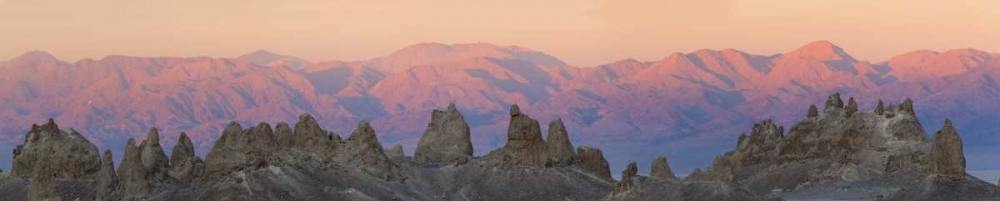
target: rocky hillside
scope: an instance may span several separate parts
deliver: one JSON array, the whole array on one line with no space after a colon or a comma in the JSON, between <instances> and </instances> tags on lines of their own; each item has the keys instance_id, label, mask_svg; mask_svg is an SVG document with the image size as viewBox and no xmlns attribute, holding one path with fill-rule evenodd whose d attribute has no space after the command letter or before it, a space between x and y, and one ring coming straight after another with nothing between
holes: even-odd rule
<instances>
[{"instance_id":1,"label":"rocky hillside","mask_svg":"<svg viewBox=\"0 0 1000 201\"><path fill-rule=\"evenodd\" d=\"M918 116L929 122L920 126L925 129L939 128L946 117L952 117L965 139L970 168L998 168L995 143L1000 143L1000 117L988 111L1000 110L1000 84L1000 55L965 48L943 52L921 51L907 53L879 63L859 60L831 42L817 41L780 55L757 55L730 49L671 54L654 61L624 60L594 67L572 67L552 56L523 47L483 44L417 44L372 60L313 62L261 50L236 58L196 58L110 56L67 63L45 52L30 52L0 64L0 122L0 149L13 150L28 129L22 126L49 117L76 129L99 148L122 152L129 138L145 139L145 133L155 126L162 134L165 152L171 152L181 132L186 132L196 153L207 153L231 120L248 126L260 122L296 121L300 113L311 113L319 125L341 134L349 134L362 119L377 125L379 141L402 145L404 153L415 153L431 116L425 114L454 102L469 125L474 153L480 155L505 145L507 106L516 103L539 119L559 119L566 128L580 128L570 140L605 149L615 170L633 160L644 166L659 153L671 155L672 164L684 172L711 163L711 156L724 152L743 129L766 118L787 127L800 120L809 104L824 100L826 94L837 92L856 97L860 108L875 108L876 96L895 103L911 96ZM0 152L0 167L10 167L11 152Z\"/></svg>"},{"instance_id":2,"label":"rocky hillside","mask_svg":"<svg viewBox=\"0 0 1000 201\"><path fill-rule=\"evenodd\" d=\"M150 129L144 141L127 140L120 165L116 167L110 149L100 155L94 145L74 129L63 130L51 120L42 126L34 124L14 153L15 167L8 173L0 173L0 200L414 200L710 200L719 201L844 200L1000 200L1000 187L968 175L962 139L949 119L931 138L922 130L910 100L897 104L879 102L875 110L861 111L853 97L845 103L837 93L829 97L822 111L812 105L803 119L788 131L768 120L755 124L749 134L740 135L735 149L715 158L714 164L704 172L698 169L683 179L676 177L665 156L654 158L648 176L641 175L636 162L628 164L617 181L611 177L608 162L600 149L572 145L570 129L561 119L552 120L544 136L539 122L516 105L509 107L505 145L484 155L474 155L468 123L455 106L433 111L415 157L407 156L398 145L386 151L369 122L361 121L346 139L321 127L312 115L302 114L294 125L279 121L275 126L263 122L246 128L235 122L229 123L204 159L198 156L187 134L182 132L170 156L162 148L158 128Z\"/></svg>"}]
</instances>

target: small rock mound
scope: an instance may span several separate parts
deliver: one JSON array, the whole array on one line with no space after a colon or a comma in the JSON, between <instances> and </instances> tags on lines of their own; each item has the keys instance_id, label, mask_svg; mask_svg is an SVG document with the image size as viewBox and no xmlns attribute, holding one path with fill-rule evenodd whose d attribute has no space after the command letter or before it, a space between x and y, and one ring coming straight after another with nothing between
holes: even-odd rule
<instances>
[{"instance_id":1,"label":"small rock mound","mask_svg":"<svg viewBox=\"0 0 1000 201\"><path fill-rule=\"evenodd\" d=\"M401 164L405 162L406 162L406 158L402 145L398 144L397 144L392 148L390 149L386 152L386 156L392 161L397 164Z\"/></svg>"},{"instance_id":2,"label":"small rock mound","mask_svg":"<svg viewBox=\"0 0 1000 201\"><path fill-rule=\"evenodd\" d=\"M611 180L611 175L608 161L605 159L601 150L596 148L585 146L579 146L577 149L577 156L574 160L573 165L579 167L584 170L588 172L592 173L604 179Z\"/></svg>"},{"instance_id":3,"label":"small rock mound","mask_svg":"<svg viewBox=\"0 0 1000 201\"><path fill-rule=\"evenodd\" d=\"M964 157L962 141L959 135L953 126L951 120L946 120L942 128L934 134L934 138L933 149L931 153L933 161L934 173L940 175L948 177L959 178L965 177L965 172L966 162Z\"/></svg>"},{"instance_id":4,"label":"small rock mound","mask_svg":"<svg viewBox=\"0 0 1000 201\"><path fill-rule=\"evenodd\" d=\"M650 172L650 177L655 178L666 180L675 180L677 179L668 164L666 157L660 156L652 161Z\"/></svg>"},{"instance_id":5,"label":"small rock mound","mask_svg":"<svg viewBox=\"0 0 1000 201\"><path fill-rule=\"evenodd\" d=\"M181 133L177 143L175 146L171 155L171 162L173 169L171 172L171 176L180 181L185 182L189 182L194 179L199 177L205 172L205 165L202 159L198 157L194 154L194 146L190 139L186 133Z\"/></svg>"},{"instance_id":6,"label":"small rock mound","mask_svg":"<svg viewBox=\"0 0 1000 201\"><path fill-rule=\"evenodd\" d=\"M546 142L549 148L549 152L550 156L555 163L566 165L573 161L575 154L573 147L569 139L567 130L560 118L549 122L548 134Z\"/></svg>"},{"instance_id":7,"label":"small rock mound","mask_svg":"<svg viewBox=\"0 0 1000 201\"><path fill-rule=\"evenodd\" d=\"M631 162L621 173L622 180L616 183L615 184L613 190L612 195L617 195L625 193L635 187L635 177L638 171L637 166L635 162Z\"/></svg>"},{"instance_id":8,"label":"small rock mound","mask_svg":"<svg viewBox=\"0 0 1000 201\"><path fill-rule=\"evenodd\" d=\"M53 177L59 179L69 179L92 178L102 168L97 147L72 128L68 131L61 130L54 120L50 119L47 123L41 126L33 125L31 129L27 134L23 144L17 146L13 152L11 175L23 178L30 178L38 167L49 167Z\"/></svg>"},{"instance_id":9,"label":"small rock mound","mask_svg":"<svg viewBox=\"0 0 1000 201\"><path fill-rule=\"evenodd\" d=\"M348 138L344 146L337 155L335 159L346 164L356 165L370 174L386 180L393 180L400 179L399 166L391 161L386 155L380 143L374 130L367 121L360 121L357 127Z\"/></svg>"},{"instance_id":10,"label":"small rock mound","mask_svg":"<svg viewBox=\"0 0 1000 201\"><path fill-rule=\"evenodd\" d=\"M454 104L450 104L445 111L436 110L432 111L431 120L422 136L414 153L414 161L420 164L441 163L453 163L466 161L473 155L473 147L471 141L471 131L462 114L459 112Z\"/></svg>"}]
</instances>

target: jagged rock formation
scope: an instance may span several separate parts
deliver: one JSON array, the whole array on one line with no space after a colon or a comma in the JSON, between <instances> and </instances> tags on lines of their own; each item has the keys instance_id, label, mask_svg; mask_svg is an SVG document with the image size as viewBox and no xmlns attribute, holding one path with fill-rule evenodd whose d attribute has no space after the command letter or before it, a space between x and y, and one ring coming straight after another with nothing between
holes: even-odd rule
<instances>
[{"instance_id":1,"label":"jagged rock formation","mask_svg":"<svg viewBox=\"0 0 1000 201\"><path fill-rule=\"evenodd\" d=\"M142 158L140 149L136 144L134 139L129 139L126 145L125 151L118 169L119 183L120 187L119 189L124 199L129 199L141 197L149 193L150 186L146 176L147 176L147 172L142 163Z\"/></svg>"},{"instance_id":2,"label":"jagged rock formation","mask_svg":"<svg viewBox=\"0 0 1000 201\"><path fill-rule=\"evenodd\" d=\"M266 123L260 123L256 126L244 130L237 122L231 122L225 129L222 134L206 157L205 166L205 176L212 177L219 176L223 176L235 171L246 168L262 168L267 166L271 162L275 160L271 155L279 148L270 125ZM326 137L318 140L323 141Z\"/></svg>"},{"instance_id":3,"label":"jagged rock formation","mask_svg":"<svg viewBox=\"0 0 1000 201\"><path fill-rule=\"evenodd\" d=\"M461 113L457 109L452 102L445 111L435 110L432 112L431 121L421 137L413 157L415 162L420 164L437 163L464 163L472 157L473 151L473 147L471 141L471 132L469 127Z\"/></svg>"},{"instance_id":4,"label":"jagged rock formation","mask_svg":"<svg viewBox=\"0 0 1000 201\"><path fill-rule=\"evenodd\" d=\"M112 153L110 149L105 150L102 160L102 165L101 169L96 178L93 190L93 200L109 200L111 197L113 192L118 189L119 183L119 179L116 173L115 173L113 157Z\"/></svg>"},{"instance_id":5,"label":"jagged rock formation","mask_svg":"<svg viewBox=\"0 0 1000 201\"><path fill-rule=\"evenodd\" d=\"M612 195L617 195L625 193L634 188L636 181L635 177L638 172L637 166L635 162L632 162L622 171L621 175L622 179L616 183L613 190Z\"/></svg>"},{"instance_id":6,"label":"jagged rock formation","mask_svg":"<svg viewBox=\"0 0 1000 201\"><path fill-rule=\"evenodd\" d=\"M955 177L960 178L965 177L965 172L966 162L963 152L963 148L961 139L950 120L946 120L942 128L934 134L934 139L933 150L931 151L934 173L940 175L948 177Z\"/></svg>"},{"instance_id":7,"label":"jagged rock formation","mask_svg":"<svg viewBox=\"0 0 1000 201\"><path fill-rule=\"evenodd\" d=\"M836 108L841 109L845 108L844 107L844 103L842 99L841 98L839 93L835 93L835 94L830 95L826 101L824 109L825 111L828 110Z\"/></svg>"},{"instance_id":8,"label":"jagged rock formation","mask_svg":"<svg viewBox=\"0 0 1000 201\"><path fill-rule=\"evenodd\" d=\"M31 129L27 134L23 144L17 146L13 152L12 168L10 174L17 177L30 178L35 170L42 166L49 167L53 177L60 179L70 179L93 178L100 169L101 165L98 148L73 129L66 131L60 129L53 119L49 119L47 123L41 126L33 125Z\"/></svg>"},{"instance_id":9,"label":"jagged rock formation","mask_svg":"<svg viewBox=\"0 0 1000 201\"><path fill-rule=\"evenodd\" d=\"M785 135L784 128L768 120L757 123L749 133L740 136L735 150L716 157L706 172L696 169L684 180L675 180L665 157L655 159L650 171L652 178L637 175L638 169L633 161L623 172L621 181L612 183L607 161L599 149L581 146L574 152L566 152L564 147L571 147L561 122L553 121L548 142L542 140L538 123L513 106L507 145L483 157L471 157L467 164L454 166L419 165L408 161L400 146L384 151L371 124L362 120L348 139L343 141L336 135L321 129L309 115L302 115L294 130L280 123L276 132L266 122L246 129L234 122L228 125L205 159L205 174L198 176L190 161L199 161L192 151L193 143L183 133L168 161L160 148L157 130L152 129L148 138L139 145L130 138L116 176L110 151L105 154L98 170L90 173L93 177L74 179L56 179L57 172L47 166L34 166L31 180L0 178L0 200L18 200L90 198L101 200L402 200L410 201L443 200L781 200L778 195L794 198L815 197L817 192L835 192L862 199L905 200L996 200L1000 197L999 187L965 175L961 140L949 120L932 140L921 130L909 101L885 108L882 114L871 112L848 112L857 103L837 104L840 96L830 96L829 107L797 124ZM305 137L315 141L282 140L280 136ZM36 164L53 163L45 160L63 160L58 157L42 157ZM568 166L552 164L561 159L570 161ZM779 194L769 194L776 189L782 189ZM26 144L21 150L38 145ZM59 141L72 144L80 141Z\"/></svg>"},{"instance_id":10,"label":"jagged rock formation","mask_svg":"<svg viewBox=\"0 0 1000 201\"><path fill-rule=\"evenodd\" d=\"M611 179L611 175L608 161L604 158L603 153L600 149L595 148L586 146L579 146L577 149L577 156L574 160L573 165L581 168L586 171L601 177L602 178L609 180Z\"/></svg>"},{"instance_id":11,"label":"jagged rock formation","mask_svg":"<svg viewBox=\"0 0 1000 201\"><path fill-rule=\"evenodd\" d=\"M194 146L187 134L182 132L179 137L177 143L174 148L170 158L170 162L172 166L171 176L176 179L183 182L189 182L194 179L199 177L205 172L205 165L202 159L194 154ZM285 124L286 128L287 124Z\"/></svg>"},{"instance_id":12,"label":"jagged rock formation","mask_svg":"<svg viewBox=\"0 0 1000 201\"><path fill-rule=\"evenodd\" d=\"M858 111L858 105L854 98L852 97L850 97L846 108L845 109L845 114L847 118L850 118L852 115Z\"/></svg>"},{"instance_id":13,"label":"jagged rock formation","mask_svg":"<svg viewBox=\"0 0 1000 201\"><path fill-rule=\"evenodd\" d=\"M551 166L552 162L549 157L549 153L548 146L542 138L540 126L538 121L521 112L517 104L511 106L510 111L510 123L508 129L508 133L507 144L503 147L488 154L486 157L501 161L504 167L544 167Z\"/></svg>"},{"instance_id":14,"label":"jagged rock formation","mask_svg":"<svg viewBox=\"0 0 1000 201\"><path fill-rule=\"evenodd\" d=\"M572 143L570 142L567 130L564 125L561 119L557 119L549 122L548 132L546 142L549 148L550 159L557 164L568 164L573 161L575 154Z\"/></svg>"},{"instance_id":15,"label":"jagged rock formation","mask_svg":"<svg viewBox=\"0 0 1000 201\"><path fill-rule=\"evenodd\" d=\"M675 180L677 179L668 164L666 157L660 156L652 161L651 166L650 173L650 177L655 178L666 180Z\"/></svg>"},{"instance_id":16,"label":"jagged rock formation","mask_svg":"<svg viewBox=\"0 0 1000 201\"><path fill-rule=\"evenodd\" d=\"M357 165L369 173L386 180L394 180L400 178L399 171L399 166L391 161L386 155L381 145L378 140L374 130L367 121L361 121L356 128L348 138L344 146L337 155L335 159L344 163Z\"/></svg>"},{"instance_id":17,"label":"jagged rock formation","mask_svg":"<svg viewBox=\"0 0 1000 201\"><path fill-rule=\"evenodd\" d=\"M292 147L308 152L321 154L325 157L330 157L333 155L329 155L336 151L341 142L340 136L334 133L322 129L314 118L308 114L301 114L293 132Z\"/></svg>"},{"instance_id":18,"label":"jagged rock formation","mask_svg":"<svg viewBox=\"0 0 1000 201\"><path fill-rule=\"evenodd\" d=\"M147 174L155 174L155 176L167 176L170 165L169 166L170 161L163 150L159 142L159 136L158 131L155 127L150 129L146 139L140 143L139 148L141 151L141 158L143 167L147 172Z\"/></svg>"}]
</instances>

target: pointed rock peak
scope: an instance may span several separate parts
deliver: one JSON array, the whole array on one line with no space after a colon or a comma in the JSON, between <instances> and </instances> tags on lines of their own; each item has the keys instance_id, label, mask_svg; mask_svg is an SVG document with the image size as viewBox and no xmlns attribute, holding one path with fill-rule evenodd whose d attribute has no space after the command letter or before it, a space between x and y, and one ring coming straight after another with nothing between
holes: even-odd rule
<instances>
[{"instance_id":1,"label":"pointed rock peak","mask_svg":"<svg viewBox=\"0 0 1000 201\"><path fill-rule=\"evenodd\" d=\"M654 178L657 178L665 180L673 180L677 179L670 167L666 157L664 156L660 156L653 160L651 165L650 176Z\"/></svg>"},{"instance_id":2,"label":"pointed rock peak","mask_svg":"<svg viewBox=\"0 0 1000 201\"><path fill-rule=\"evenodd\" d=\"M48 61L57 62L59 61L56 57L51 54L47 52L41 51L30 51L25 53L11 60L14 61L33 62L42 61Z\"/></svg>"},{"instance_id":3,"label":"pointed rock peak","mask_svg":"<svg viewBox=\"0 0 1000 201\"><path fill-rule=\"evenodd\" d=\"M573 149L573 146L569 139L567 130L560 118L550 122L549 125L548 136L545 143L548 145L550 157L559 164L566 165L572 161L576 154Z\"/></svg>"},{"instance_id":4,"label":"pointed rock peak","mask_svg":"<svg viewBox=\"0 0 1000 201\"><path fill-rule=\"evenodd\" d=\"M633 161L627 165L626 169L625 169L622 171L622 175L623 181L627 178L629 179L637 175L638 172L637 163Z\"/></svg>"},{"instance_id":5,"label":"pointed rock peak","mask_svg":"<svg viewBox=\"0 0 1000 201\"><path fill-rule=\"evenodd\" d=\"M603 178L610 180L611 176L609 165L607 161L604 157L602 152L600 149L586 146L578 146L576 152L577 156L574 160L573 165L580 167L588 172L595 174Z\"/></svg>"},{"instance_id":6,"label":"pointed rock peak","mask_svg":"<svg viewBox=\"0 0 1000 201\"><path fill-rule=\"evenodd\" d=\"M852 97L850 97L847 105L845 109L845 114L848 118L858 111L858 105L854 98Z\"/></svg>"},{"instance_id":7,"label":"pointed rock peak","mask_svg":"<svg viewBox=\"0 0 1000 201\"><path fill-rule=\"evenodd\" d=\"M826 101L824 111L829 110L833 108L838 108L843 109L844 107L844 103L839 93L836 93L829 96L828 97Z\"/></svg>"},{"instance_id":8,"label":"pointed rock peak","mask_svg":"<svg viewBox=\"0 0 1000 201\"><path fill-rule=\"evenodd\" d=\"M153 128L150 128L149 132L147 135L146 141L149 141L149 143L154 144L159 144L159 138L158 129L155 127L151 127Z\"/></svg>"},{"instance_id":9,"label":"pointed rock peak","mask_svg":"<svg viewBox=\"0 0 1000 201\"><path fill-rule=\"evenodd\" d=\"M950 119L946 119L941 129L935 133L934 137L933 148L931 152L933 161L934 173L948 177L960 178L965 176L966 161L964 157L963 144L960 136L954 128Z\"/></svg>"},{"instance_id":10,"label":"pointed rock peak","mask_svg":"<svg viewBox=\"0 0 1000 201\"><path fill-rule=\"evenodd\" d=\"M456 107L455 103L450 103L447 108L447 111L451 112L453 111L457 111L457 107Z\"/></svg>"},{"instance_id":11,"label":"pointed rock peak","mask_svg":"<svg viewBox=\"0 0 1000 201\"><path fill-rule=\"evenodd\" d=\"M367 141L373 141L377 144L377 137L374 130L368 122L363 120L358 123L357 128L353 131L351 135L348 139L348 141L354 141L358 140Z\"/></svg>"},{"instance_id":12,"label":"pointed rock peak","mask_svg":"<svg viewBox=\"0 0 1000 201\"><path fill-rule=\"evenodd\" d=\"M884 103L880 98L877 103L877 105L875 109L874 110L875 113L879 115L884 115L885 109Z\"/></svg>"},{"instance_id":13,"label":"pointed rock peak","mask_svg":"<svg viewBox=\"0 0 1000 201\"><path fill-rule=\"evenodd\" d=\"M817 41L805 45L793 51L786 54L786 56L801 57L811 58L819 60L827 61L836 60L855 60L851 56L844 52L842 48L830 42L825 40Z\"/></svg>"},{"instance_id":14,"label":"pointed rock peak","mask_svg":"<svg viewBox=\"0 0 1000 201\"><path fill-rule=\"evenodd\" d=\"M186 133L187 132L181 132L178 138L178 144L192 144L191 140L190 139Z\"/></svg>"},{"instance_id":15,"label":"pointed rock peak","mask_svg":"<svg viewBox=\"0 0 1000 201\"><path fill-rule=\"evenodd\" d=\"M129 139L126 144L126 148L129 147L137 147L136 142L134 138L129 138Z\"/></svg>"},{"instance_id":16,"label":"pointed rock peak","mask_svg":"<svg viewBox=\"0 0 1000 201\"><path fill-rule=\"evenodd\" d=\"M40 131L51 131L55 132L60 131L60 128L52 118L49 118L47 122L41 126L33 125L31 130L35 132Z\"/></svg>"},{"instance_id":17,"label":"pointed rock peak","mask_svg":"<svg viewBox=\"0 0 1000 201\"><path fill-rule=\"evenodd\" d=\"M102 162L107 163L113 163L113 154L111 150L110 149L106 149L103 154L102 158Z\"/></svg>"},{"instance_id":18,"label":"pointed rock peak","mask_svg":"<svg viewBox=\"0 0 1000 201\"><path fill-rule=\"evenodd\" d=\"M233 121L229 123L224 130L224 133L237 133L242 132L242 126L237 122Z\"/></svg>"},{"instance_id":19,"label":"pointed rock peak","mask_svg":"<svg viewBox=\"0 0 1000 201\"><path fill-rule=\"evenodd\" d=\"M815 104L811 104L808 110L807 114L807 118L814 118L819 116L817 106L816 108Z\"/></svg>"},{"instance_id":20,"label":"pointed rock peak","mask_svg":"<svg viewBox=\"0 0 1000 201\"><path fill-rule=\"evenodd\" d=\"M521 111L518 105L516 104L514 104L510 106L510 116L517 116L521 115Z\"/></svg>"},{"instance_id":21,"label":"pointed rock peak","mask_svg":"<svg viewBox=\"0 0 1000 201\"><path fill-rule=\"evenodd\" d=\"M299 115L298 120L299 123L308 122L316 122L315 118L311 115L307 113L302 113L304 114Z\"/></svg>"},{"instance_id":22,"label":"pointed rock peak","mask_svg":"<svg viewBox=\"0 0 1000 201\"><path fill-rule=\"evenodd\" d=\"M915 111L913 107L913 101L909 98L908 98L903 101L903 102L899 104L898 109L899 110L907 113L911 115L911 116L915 116Z\"/></svg>"}]
</instances>

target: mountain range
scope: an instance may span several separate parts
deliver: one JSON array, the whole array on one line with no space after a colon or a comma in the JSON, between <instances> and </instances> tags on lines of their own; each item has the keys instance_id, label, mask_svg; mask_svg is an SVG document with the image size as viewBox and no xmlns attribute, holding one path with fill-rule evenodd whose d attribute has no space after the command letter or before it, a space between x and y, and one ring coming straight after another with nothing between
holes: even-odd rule
<instances>
[{"instance_id":1,"label":"mountain range","mask_svg":"<svg viewBox=\"0 0 1000 201\"><path fill-rule=\"evenodd\" d=\"M362 120L370 121L383 145L401 144L408 154L414 150L432 110L455 103L471 127L476 156L505 144L509 105L517 104L540 120L563 119L573 141L601 148L610 160L612 169L621 169L630 161L647 161L659 155L670 155L670 163L678 173L709 165L713 157L725 151L746 128L766 118L786 127L806 117L806 108L834 92L855 98L863 110L874 109L877 96L894 103L910 97L926 131L941 127L944 118L951 118L964 141L970 169L999 169L1000 119L1000 54L970 49L958 49L941 52L922 50L901 54L883 62L860 61L829 41L817 41L783 54L759 55L731 49L673 53L653 62L627 59L592 67L571 66L551 55L523 47L486 44L419 43L371 60L314 62L262 50L234 58L138 57L115 55L72 62L63 61L46 52L34 51L0 63L0 145L0 149L11 150L23 141L30 124L51 118L83 134L101 149L120 150L130 137L141 140L152 126L159 129L166 147L172 147L181 131L193 138L197 155L204 155L230 120L251 126L258 122L293 122L301 113L312 113L321 125L344 137ZM0 152L0 167L10 167L11 151Z\"/></svg>"}]
</instances>

